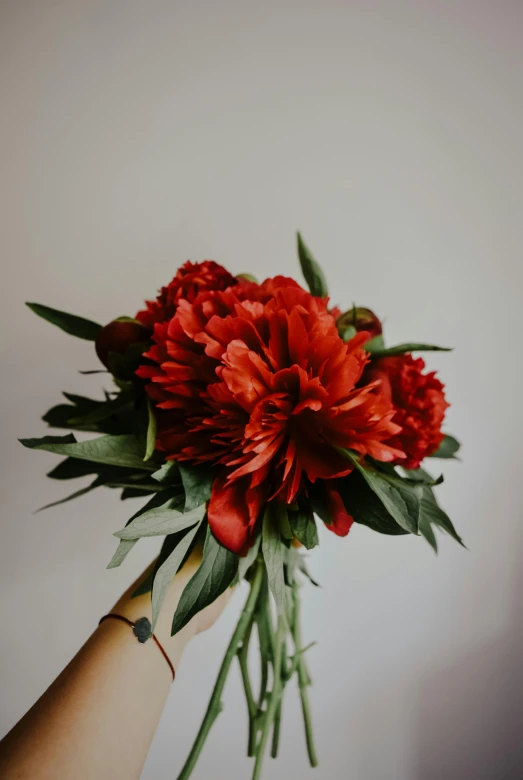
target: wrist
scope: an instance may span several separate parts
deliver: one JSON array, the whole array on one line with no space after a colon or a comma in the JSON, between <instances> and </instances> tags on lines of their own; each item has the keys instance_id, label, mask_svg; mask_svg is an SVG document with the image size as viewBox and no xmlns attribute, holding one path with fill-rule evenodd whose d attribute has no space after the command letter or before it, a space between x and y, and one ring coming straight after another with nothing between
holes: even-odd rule
<instances>
[{"instance_id":1,"label":"wrist","mask_svg":"<svg viewBox=\"0 0 523 780\"><path fill-rule=\"evenodd\" d=\"M176 669L187 644L197 631L193 621L175 635L171 637L172 620L185 585L191 575L186 572L180 572L173 580L170 585L154 630L155 635L161 644ZM132 594L148 574L150 570L149 568L118 601L111 611L121 615L135 623L140 617L147 617L151 622L152 618L151 592L132 598Z\"/></svg>"}]
</instances>

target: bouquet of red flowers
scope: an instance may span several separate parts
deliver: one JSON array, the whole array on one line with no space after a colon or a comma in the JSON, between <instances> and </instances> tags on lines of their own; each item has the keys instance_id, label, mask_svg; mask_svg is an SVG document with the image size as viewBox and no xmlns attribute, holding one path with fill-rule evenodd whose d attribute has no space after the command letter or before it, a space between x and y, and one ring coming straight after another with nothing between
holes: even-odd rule
<instances>
[{"instance_id":1,"label":"bouquet of red flowers","mask_svg":"<svg viewBox=\"0 0 523 780\"><path fill-rule=\"evenodd\" d=\"M158 296L133 318L121 317L105 326L37 304L27 304L34 312L71 334L94 342L97 354L116 384L102 401L65 393L66 402L52 408L43 418L51 427L103 434L78 442L73 434L21 440L25 446L66 456L48 475L61 481L92 474L93 482L64 501L101 486L122 489L122 499L149 497L117 535L120 543L108 567L119 566L140 537L165 536L152 576L138 590L152 592L152 633L170 582L196 544L204 545L200 567L186 586L173 617L173 634L233 584L246 579L250 593L225 655L203 723L180 777L189 778L208 732L221 709L221 697L230 666L237 655L245 688L249 725L248 753L255 759L253 778L259 778L269 738L277 755L282 698L287 682L296 674L301 697L310 763L316 765L307 690L310 682L300 628L300 587L305 578L313 583L302 552L318 545L318 524L343 537L356 521L383 534L421 534L437 551L436 526L461 543L451 521L436 501L433 488L441 482L421 467L427 457L454 458L459 447L457 440L441 431L447 405L442 384L412 352L443 349L415 343L386 347L379 318L369 309L354 306L345 312L330 306L325 276L298 234L298 256L309 291L290 278L278 276L259 283L248 274L235 277L215 262L185 263ZM249 674L249 643L256 631L260 657L260 690L255 697Z\"/></svg>"}]
</instances>

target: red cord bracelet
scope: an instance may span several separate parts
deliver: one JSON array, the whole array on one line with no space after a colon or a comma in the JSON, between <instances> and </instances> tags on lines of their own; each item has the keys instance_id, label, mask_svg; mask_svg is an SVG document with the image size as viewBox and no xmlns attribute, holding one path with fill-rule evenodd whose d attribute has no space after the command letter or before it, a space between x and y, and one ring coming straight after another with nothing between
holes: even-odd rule
<instances>
[{"instance_id":1,"label":"red cord bracelet","mask_svg":"<svg viewBox=\"0 0 523 780\"><path fill-rule=\"evenodd\" d=\"M148 639L152 638L168 664L172 674L172 680L174 683L175 675L175 670L169 657L161 644L155 635L151 631L151 623L147 617L143 617L134 622L123 616L115 613L109 613L100 618L99 625L107 619L113 619L121 621L125 623L131 627L135 636L141 644L145 643Z\"/></svg>"}]
</instances>

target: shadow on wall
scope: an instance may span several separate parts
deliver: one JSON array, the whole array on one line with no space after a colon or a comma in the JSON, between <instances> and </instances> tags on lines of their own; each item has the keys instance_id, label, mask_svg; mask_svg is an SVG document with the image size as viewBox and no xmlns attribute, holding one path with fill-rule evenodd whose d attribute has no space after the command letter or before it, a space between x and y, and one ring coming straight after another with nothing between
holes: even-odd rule
<instances>
[{"instance_id":1,"label":"shadow on wall","mask_svg":"<svg viewBox=\"0 0 523 780\"><path fill-rule=\"evenodd\" d=\"M466 655L447 668L441 669L421 683L418 720L418 732L419 760L414 775L415 780L519 780L523 777L523 537L520 552L522 564L517 573L511 613L512 620L509 630L494 640Z\"/></svg>"}]
</instances>

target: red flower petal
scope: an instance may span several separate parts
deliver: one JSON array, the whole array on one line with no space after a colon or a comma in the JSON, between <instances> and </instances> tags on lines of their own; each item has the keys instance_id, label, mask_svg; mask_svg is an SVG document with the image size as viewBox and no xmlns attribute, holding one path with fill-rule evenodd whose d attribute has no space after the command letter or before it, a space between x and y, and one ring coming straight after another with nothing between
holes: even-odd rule
<instances>
[{"instance_id":1,"label":"red flower petal","mask_svg":"<svg viewBox=\"0 0 523 780\"><path fill-rule=\"evenodd\" d=\"M208 519L210 527L219 542L230 550L240 555L245 555L254 542L254 536L255 526L266 498L266 488L262 485L256 488L249 487L249 479L245 477L227 485L227 478L222 476L214 480L211 496L208 508Z\"/></svg>"},{"instance_id":2,"label":"red flower petal","mask_svg":"<svg viewBox=\"0 0 523 780\"><path fill-rule=\"evenodd\" d=\"M354 521L351 515L347 513L345 506L339 493L333 485L327 480L324 483L327 495L327 507L331 520L331 524L326 527L339 536L346 536L348 533Z\"/></svg>"}]
</instances>

